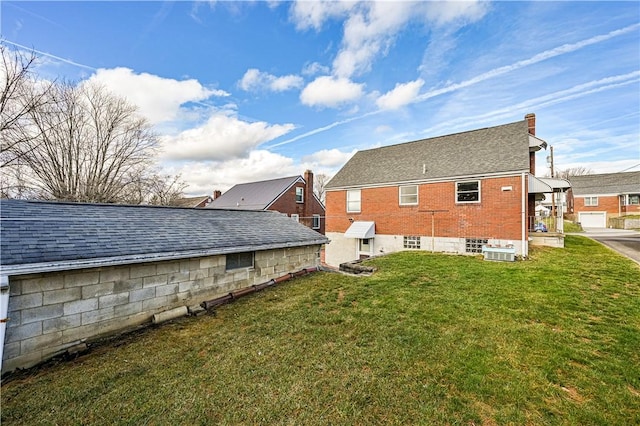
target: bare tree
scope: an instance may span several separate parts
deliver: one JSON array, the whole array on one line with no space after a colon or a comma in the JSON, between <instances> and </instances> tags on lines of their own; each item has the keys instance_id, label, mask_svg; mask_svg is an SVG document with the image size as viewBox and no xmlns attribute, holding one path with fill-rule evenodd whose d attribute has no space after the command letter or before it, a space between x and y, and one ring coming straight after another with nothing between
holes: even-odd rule
<instances>
[{"instance_id":1,"label":"bare tree","mask_svg":"<svg viewBox=\"0 0 640 426\"><path fill-rule=\"evenodd\" d=\"M326 185L330 179L327 175L323 173L318 174L314 175L314 192L320 201L324 204L325 202L325 191Z\"/></svg>"},{"instance_id":2,"label":"bare tree","mask_svg":"<svg viewBox=\"0 0 640 426\"><path fill-rule=\"evenodd\" d=\"M31 137L32 133L26 131L29 126L29 118L32 113L46 104L49 100L48 93L54 83L36 79L33 73L36 57L35 53L25 54L19 51L12 51L6 46L0 43L0 169L18 160L12 148Z\"/></svg>"},{"instance_id":3,"label":"bare tree","mask_svg":"<svg viewBox=\"0 0 640 426\"><path fill-rule=\"evenodd\" d=\"M67 83L54 85L47 95L48 101L29 112L30 124L26 126L29 136L12 145L9 150L13 157L20 159L12 168L30 176L32 189L38 191L41 198L88 202L101 202L110 203L123 201L128 192L128 187L134 185L142 172L152 168L153 158L157 144L157 138L146 121L137 114L136 108L123 99L111 94L102 86L91 84L72 85Z\"/></svg>"},{"instance_id":4,"label":"bare tree","mask_svg":"<svg viewBox=\"0 0 640 426\"><path fill-rule=\"evenodd\" d=\"M184 196L184 190L187 185L181 178L181 176L163 175L158 172L151 173L146 170L141 170L132 180L132 184L128 186L123 197L122 201L129 204L142 204L172 206L178 206L180 201Z\"/></svg>"},{"instance_id":5,"label":"bare tree","mask_svg":"<svg viewBox=\"0 0 640 426\"><path fill-rule=\"evenodd\" d=\"M592 170L586 167L582 166L576 166L578 167L573 167L561 170L559 170L555 173L556 177L565 179L569 179L573 176L579 176L593 174Z\"/></svg>"}]
</instances>

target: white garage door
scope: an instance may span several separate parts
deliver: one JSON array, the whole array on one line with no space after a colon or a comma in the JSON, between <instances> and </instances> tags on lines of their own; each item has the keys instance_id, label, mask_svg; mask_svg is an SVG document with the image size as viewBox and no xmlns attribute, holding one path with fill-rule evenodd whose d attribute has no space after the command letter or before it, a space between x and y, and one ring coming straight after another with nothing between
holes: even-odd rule
<instances>
[{"instance_id":1,"label":"white garage door","mask_svg":"<svg viewBox=\"0 0 640 426\"><path fill-rule=\"evenodd\" d=\"M578 220L583 228L606 228L606 212L579 212L579 216Z\"/></svg>"}]
</instances>

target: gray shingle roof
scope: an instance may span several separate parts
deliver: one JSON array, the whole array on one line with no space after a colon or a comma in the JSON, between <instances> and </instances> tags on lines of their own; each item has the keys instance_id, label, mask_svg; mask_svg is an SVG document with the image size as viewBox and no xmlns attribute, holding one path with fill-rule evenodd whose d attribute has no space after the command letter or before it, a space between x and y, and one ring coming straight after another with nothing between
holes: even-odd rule
<instances>
[{"instance_id":1,"label":"gray shingle roof","mask_svg":"<svg viewBox=\"0 0 640 426\"><path fill-rule=\"evenodd\" d=\"M206 207L211 208L254 210L264 210L271 204L286 190L299 180L305 181L301 176L292 176L283 178L240 184L234 186L211 203Z\"/></svg>"},{"instance_id":2,"label":"gray shingle roof","mask_svg":"<svg viewBox=\"0 0 640 426\"><path fill-rule=\"evenodd\" d=\"M449 135L426 139L357 152L334 177L327 185L326 189L332 189L380 184L387 184L508 172L520 172L529 170L529 138L527 120L514 123Z\"/></svg>"},{"instance_id":3,"label":"gray shingle roof","mask_svg":"<svg viewBox=\"0 0 640 426\"><path fill-rule=\"evenodd\" d=\"M573 195L610 194L616 195L623 194L640 194L640 171L636 172L628 172L601 174L596 174L570 177L569 179L572 185Z\"/></svg>"},{"instance_id":4,"label":"gray shingle roof","mask_svg":"<svg viewBox=\"0 0 640 426\"><path fill-rule=\"evenodd\" d=\"M100 259L106 263L111 259L133 259L138 262L147 261L157 258L183 258L195 255L206 255L327 243L326 237L278 212L220 210L164 207L85 204L7 200L1 200L0 205L0 262L4 274L10 266L62 262L72 262Z\"/></svg>"}]
</instances>

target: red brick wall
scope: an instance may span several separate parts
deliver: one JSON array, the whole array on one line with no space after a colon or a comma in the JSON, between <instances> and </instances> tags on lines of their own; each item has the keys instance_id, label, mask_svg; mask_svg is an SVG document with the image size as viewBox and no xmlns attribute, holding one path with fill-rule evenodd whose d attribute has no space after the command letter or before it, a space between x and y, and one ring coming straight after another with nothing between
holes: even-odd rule
<instances>
[{"instance_id":1,"label":"red brick wall","mask_svg":"<svg viewBox=\"0 0 640 426\"><path fill-rule=\"evenodd\" d=\"M310 201L305 193L304 203L296 203L296 187L304 188L304 184L300 182L291 187L276 200L268 209L291 215L292 214L298 214L300 217L300 222L311 228L312 226L312 218L313 214L317 214L321 216L320 223L320 229L315 230L323 234L325 231L325 213L321 204L317 201L315 197L311 197ZM305 203L309 207L305 213Z\"/></svg>"},{"instance_id":2,"label":"red brick wall","mask_svg":"<svg viewBox=\"0 0 640 426\"><path fill-rule=\"evenodd\" d=\"M633 214L640 214L640 205L629 205L625 206L621 206L621 212L628 215Z\"/></svg>"},{"instance_id":3,"label":"red brick wall","mask_svg":"<svg viewBox=\"0 0 640 426\"><path fill-rule=\"evenodd\" d=\"M398 186L361 189L361 213L346 213L346 191L330 191L326 193L327 232L345 232L351 224L349 217L356 221L376 221L376 234L430 236L432 231L432 214L427 210L446 210L433 214L435 236L446 237L484 237L489 238L519 240L522 232L521 215L522 192L521 185L521 176L481 179L481 203L456 204L455 199L455 182L448 182L425 184L419 186L419 206L399 206ZM504 186L512 186L512 191L501 191Z\"/></svg>"},{"instance_id":4,"label":"red brick wall","mask_svg":"<svg viewBox=\"0 0 640 426\"><path fill-rule=\"evenodd\" d=\"M611 214L618 215L619 211L619 196L598 196L598 206L585 206L585 197L576 197L574 200L574 213L577 214L578 212L601 211L605 211Z\"/></svg>"}]
</instances>

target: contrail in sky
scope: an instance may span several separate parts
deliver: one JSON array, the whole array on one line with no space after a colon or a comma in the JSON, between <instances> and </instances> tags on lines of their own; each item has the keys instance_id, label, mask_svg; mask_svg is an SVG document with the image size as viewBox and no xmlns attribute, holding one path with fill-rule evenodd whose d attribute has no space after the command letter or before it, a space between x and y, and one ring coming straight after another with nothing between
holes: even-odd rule
<instances>
[{"instance_id":1,"label":"contrail in sky","mask_svg":"<svg viewBox=\"0 0 640 426\"><path fill-rule=\"evenodd\" d=\"M585 40L570 44L565 44L561 46L538 53L530 58L515 62L513 64L495 68L470 79L441 88L429 91L417 97L412 103L420 103L437 96L459 90L496 77L543 61L548 59L576 51L584 47L599 43L630 32L640 29L640 24L635 24L601 35L595 36ZM332 123L326 126L321 127L278 143L265 147L266 149L270 149L295 142L299 140L347 123L384 112L386 110L377 110L369 113Z\"/></svg>"},{"instance_id":2,"label":"contrail in sky","mask_svg":"<svg viewBox=\"0 0 640 426\"><path fill-rule=\"evenodd\" d=\"M49 53L37 50L17 43L5 39L1 41L3 43L12 45L28 51L32 51L39 54L47 57L52 58L65 63L79 67L96 71L98 69L96 68L82 64L66 59L53 55Z\"/></svg>"}]
</instances>

